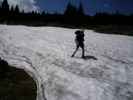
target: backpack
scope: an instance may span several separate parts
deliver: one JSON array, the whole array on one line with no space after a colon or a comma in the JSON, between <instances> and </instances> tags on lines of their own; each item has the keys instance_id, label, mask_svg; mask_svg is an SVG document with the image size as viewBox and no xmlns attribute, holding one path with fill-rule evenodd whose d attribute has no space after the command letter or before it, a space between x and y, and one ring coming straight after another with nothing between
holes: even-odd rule
<instances>
[{"instance_id":1,"label":"backpack","mask_svg":"<svg viewBox=\"0 0 133 100\"><path fill-rule=\"evenodd\" d=\"M75 32L76 36L76 37L75 41L82 42L84 41L84 32L79 30Z\"/></svg>"}]
</instances>

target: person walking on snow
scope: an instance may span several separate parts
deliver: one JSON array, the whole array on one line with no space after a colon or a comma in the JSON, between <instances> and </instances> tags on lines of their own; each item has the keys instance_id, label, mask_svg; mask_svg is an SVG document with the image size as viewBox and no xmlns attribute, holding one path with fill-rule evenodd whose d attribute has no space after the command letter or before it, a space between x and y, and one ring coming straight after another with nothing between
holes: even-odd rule
<instances>
[{"instance_id":1,"label":"person walking on snow","mask_svg":"<svg viewBox=\"0 0 133 100\"><path fill-rule=\"evenodd\" d=\"M77 30L75 33L76 36L75 37L76 48L71 57L74 57L79 48L79 46L82 50L82 56L80 57L85 58L85 54L84 43L84 30Z\"/></svg>"}]
</instances>

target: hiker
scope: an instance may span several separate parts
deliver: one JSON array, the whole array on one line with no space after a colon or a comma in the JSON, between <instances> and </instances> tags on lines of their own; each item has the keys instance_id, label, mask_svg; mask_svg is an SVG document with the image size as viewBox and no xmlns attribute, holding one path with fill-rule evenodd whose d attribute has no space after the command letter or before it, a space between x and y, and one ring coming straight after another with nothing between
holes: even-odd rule
<instances>
[{"instance_id":1,"label":"hiker","mask_svg":"<svg viewBox=\"0 0 133 100\"><path fill-rule=\"evenodd\" d=\"M71 57L74 57L79 48L79 46L82 50L82 56L80 57L85 58L84 44L84 30L77 30L75 33L76 36L75 37L76 48L74 52Z\"/></svg>"}]
</instances>

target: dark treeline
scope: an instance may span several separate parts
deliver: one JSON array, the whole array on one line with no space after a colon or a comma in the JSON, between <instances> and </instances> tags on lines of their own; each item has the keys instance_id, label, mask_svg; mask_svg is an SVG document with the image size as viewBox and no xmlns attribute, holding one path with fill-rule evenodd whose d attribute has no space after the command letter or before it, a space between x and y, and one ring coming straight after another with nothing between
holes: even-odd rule
<instances>
[{"instance_id":1,"label":"dark treeline","mask_svg":"<svg viewBox=\"0 0 133 100\"><path fill-rule=\"evenodd\" d=\"M108 13L96 13L96 14L92 16L88 15L85 14L83 8L82 4L81 2L78 8L73 5L70 3L68 3L68 4L65 11L64 10L64 14L59 14L57 13L53 14L45 13L45 11L41 12L42 13L35 11L30 12L20 11L19 6L17 5L14 7L9 5L7 0L2 0L4 1L0 3L0 23L5 24L15 24L30 25L34 26L51 25L57 25L61 26L74 27L74 26L79 27L87 27L95 25L133 25L133 15L125 15L121 14L118 12L110 14Z\"/></svg>"}]
</instances>

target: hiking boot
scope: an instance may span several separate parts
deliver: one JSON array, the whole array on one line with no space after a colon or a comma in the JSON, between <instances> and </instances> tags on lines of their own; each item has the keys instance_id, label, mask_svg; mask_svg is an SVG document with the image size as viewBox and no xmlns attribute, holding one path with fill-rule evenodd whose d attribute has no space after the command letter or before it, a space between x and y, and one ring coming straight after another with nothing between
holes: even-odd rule
<instances>
[{"instance_id":1,"label":"hiking boot","mask_svg":"<svg viewBox=\"0 0 133 100\"><path fill-rule=\"evenodd\" d=\"M84 59L86 57L84 56L80 57Z\"/></svg>"},{"instance_id":2,"label":"hiking boot","mask_svg":"<svg viewBox=\"0 0 133 100\"><path fill-rule=\"evenodd\" d=\"M70 56L73 57L74 57L74 55Z\"/></svg>"}]
</instances>

